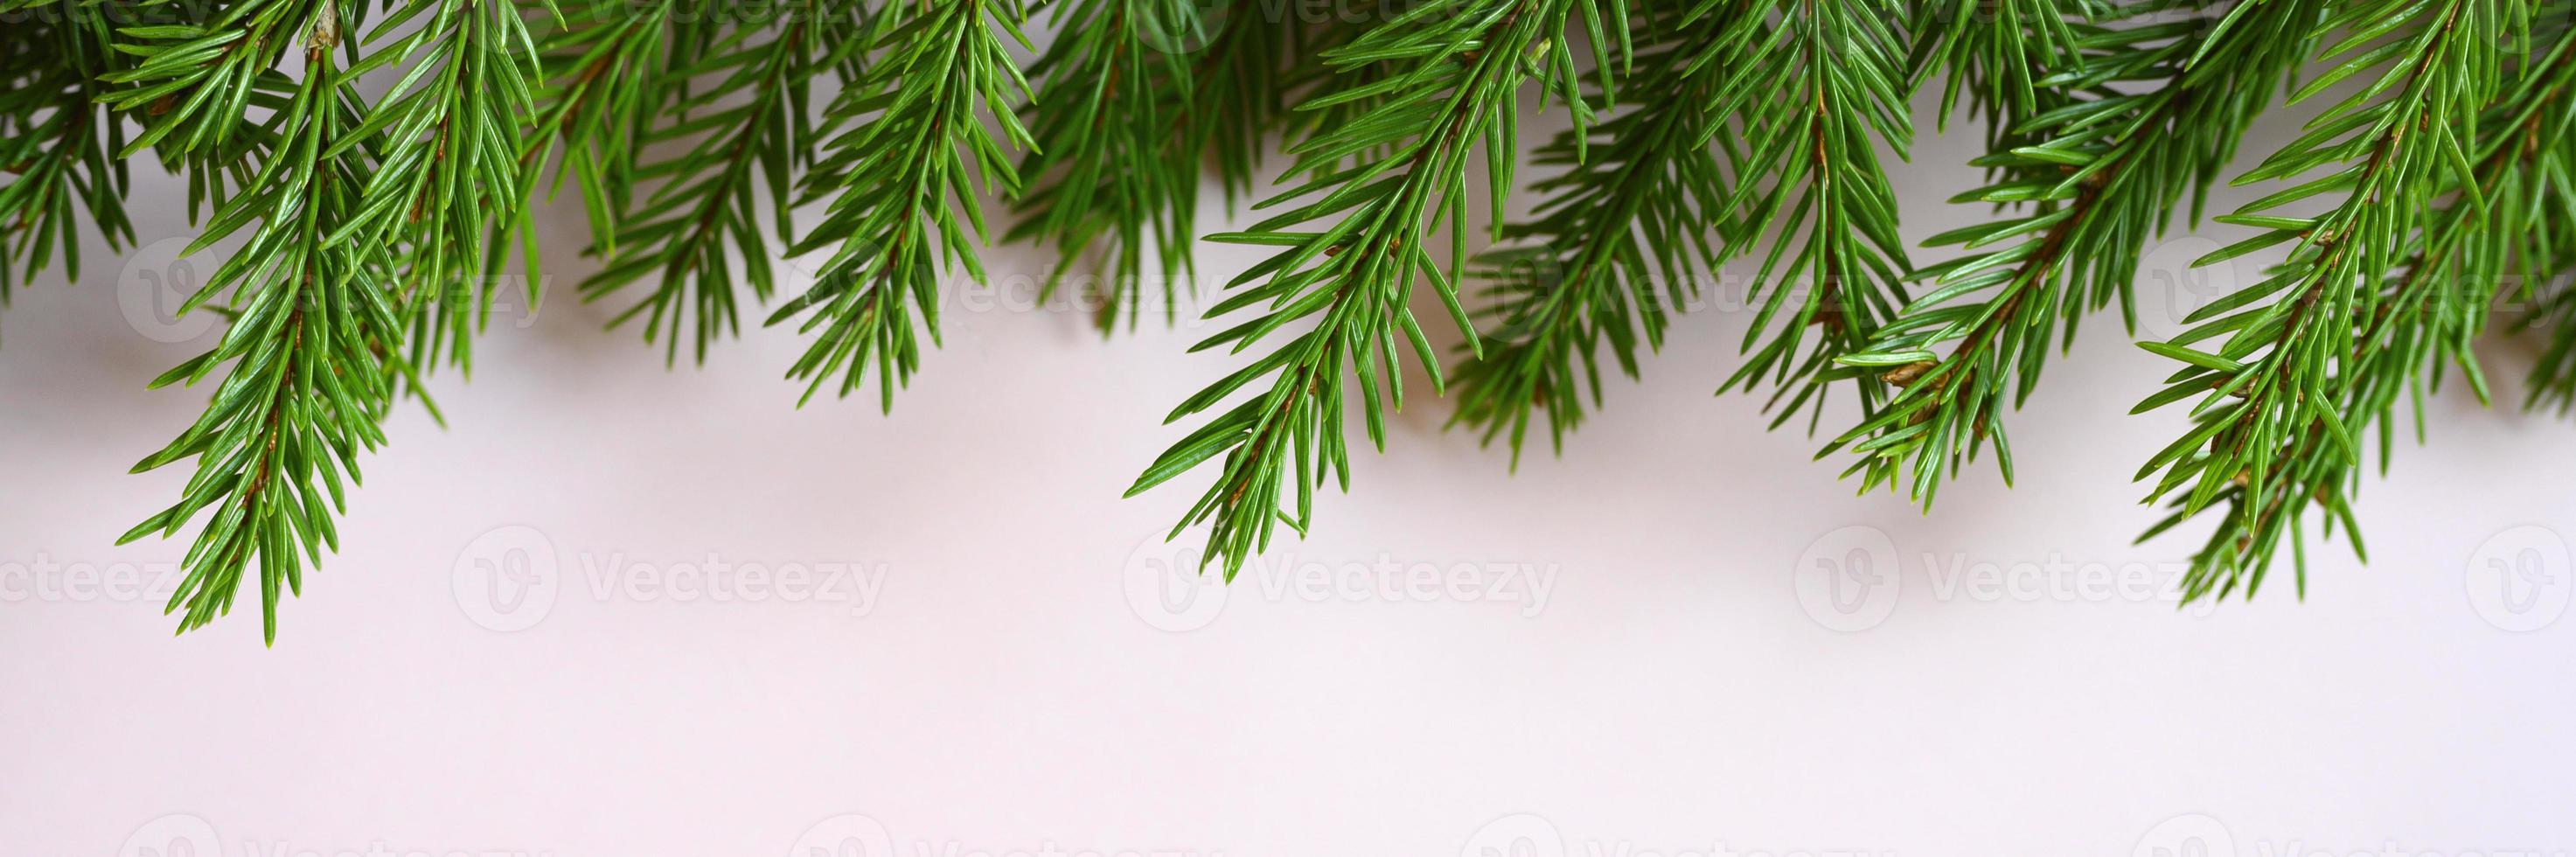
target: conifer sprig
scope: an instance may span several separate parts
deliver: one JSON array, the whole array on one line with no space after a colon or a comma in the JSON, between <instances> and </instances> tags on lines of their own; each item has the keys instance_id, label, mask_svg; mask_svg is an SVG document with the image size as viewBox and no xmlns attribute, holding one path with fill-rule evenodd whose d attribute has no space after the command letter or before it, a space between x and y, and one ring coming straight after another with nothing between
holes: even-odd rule
<instances>
[{"instance_id":1,"label":"conifer sprig","mask_svg":"<svg viewBox=\"0 0 2576 857\"><path fill-rule=\"evenodd\" d=\"M167 607L182 614L180 631L200 627L230 610L244 577L257 572L265 638L274 642L278 600L301 589L303 568L338 543L332 517L344 509L344 485L360 481L356 456L385 442L380 426L404 366L398 354L402 331L388 279L395 260L376 242L329 240L362 213L369 166L378 153L363 130L361 104L333 50L356 23L332 0L256 0L233 7L210 26L178 25L126 31L139 42L123 46L142 59L119 79L136 87L117 96L128 108L150 104L205 80L203 68L257 82L233 93L201 85L189 98L210 104L226 98L265 109L265 120L194 105L165 113L137 145L157 139L182 150L232 142L252 147L240 192L220 200L190 252L245 230L248 243L223 263L180 309L185 313L220 301L231 321L217 345L155 379L155 387L221 374L206 412L167 446L136 464L137 473L194 457L197 465L178 502L126 532L123 541L175 533L202 512L207 518L182 562L184 577ZM300 48L304 62L296 78L272 69L278 52Z\"/></svg>"},{"instance_id":2,"label":"conifer sprig","mask_svg":"<svg viewBox=\"0 0 2576 857\"><path fill-rule=\"evenodd\" d=\"M575 6L559 27L541 34L537 44L545 87L539 97L540 111L520 157L522 169L537 176L550 166L556 171L548 192L560 191L568 181L581 199L591 233L591 250L605 257L616 254L619 219L632 205L639 146L675 95L664 74L673 48L675 13L684 11L681 0L629 4L612 0L593 0Z\"/></svg>"},{"instance_id":3,"label":"conifer sprig","mask_svg":"<svg viewBox=\"0 0 2576 857\"><path fill-rule=\"evenodd\" d=\"M534 44L517 5L491 0L406 0L374 27L361 44L375 46L406 25L417 25L410 34L383 45L345 73L351 78L377 68L403 69L394 89L378 98L359 125L332 143L332 156L366 142L381 149L351 215L329 226L328 246L358 242L395 247L399 304L406 318L411 362L424 373L446 359L470 369L472 337L489 322L504 244L486 244L486 236L517 233L530 188L519 164L521 141L534 117L538 69ZM537 304L532 276L525 306Z\"/></svg>"},{"instance_id":4,"label":"conifer sprig","mask_svg":"<svg viewBox=\"0 0 2576 857\"><path fill-rule=\"evenodd\" d=\"M1291 26L1287 31L1291 41L1285 73L1279 76L1278 89L1291 95L1293 106L1279 117L1279 135L1288 145L1353 122L1373 112L1393 95L1378 86L1409 65L1402 57L1387 57L1359 62L1340 61L1341 48L1372 31L1372 25ZM1297 168L1309 177L1331 174L1336 168L1390 157L1392 149L1382 148L1346 152L1333 159L1302 157L1296 159ZM1381 21L1418 5L1400 0L1347 0L1346 20ZM1348 97L1324 102L1315 96L1336 90L1351 93ZM1260 8L1266 0L1239 0Z\"/></svg>"},{"instance_id":5,"label":"conifer sprig","mask_svg":"<svg viewBox=\"0 0 2576 857\"><path fill-rule=\"evenodd\" d=\"M1471 275L1486 283L1490 322L1480 338L1488 351L1481 358L1460 360L1454 370L1458 406L1453 421L1476 427L1485 443L1504 436L1517 463L1534 411L1544 412L1551 448L1561 452L1565 435L1581 423L1587 394L1597 408L1603 395L1600 351L1604 345L1623 376L1637 377L1640 345L1659 351L1670 316L1696 294L1698 279L1716 270L1722 254L1713 234L1732 190L1712 143L1726 128L1727 115L1713 108L1716 90L1730 72L1728 47L1744 43L1762 22L1723 0L1660 3L1638 21L1648 40L1623 78L1630 90L1657 94L1590 128L1562 132L1535 156L1536 163L1565 171L1532 184L1530 191L1547 195L1530 219L1503 228L1506 245L1479 255Z\"/></svg>"},{"instance_id":6,"label":"conifer sprig","mask_svg":"<svg viewBox=\"0 0 2576 857\"><path fill-rule=\"evenodd\" d=\"M2335 64L2292 96L2309 99L2348 79L2364 85L2308 123L2306 132L2236 181L2241 184L2330 172L2248 204L2219 221L2265 230L2199 260L2213 265L2265 247L2289 244L2290 257L2264 279L2195 312L2185 321L2199 325L2167 341L2140 345L2184 364L2138 411L2198 397L2192 429L2150 459L2139 478L2155 480L2148 499L2173 498L2175 512L2147 532L2150 536L2215 506L2226 511L2185 577L2185 598L2257 591L2286 533L2304 593L2304 535L2297 523L2313 502L2351 533L2359 429L2342 406L2352 401L2384 296L2379 285L2406 267L2420 227L2446 192L2457 190L2474 210L2491 206L2472 164L2472 152L2488 131L2479 116L2506 87L2510 56L2526 43L2531 5L2523 0L2363 0L2334 8L2321 30L2345 34L2322 54ZM2334 192L2345 196L2317 218L2267 213L2293 202Z\"/></svg>"},{"instance_id":7,"label":"conifer sprig","mask_svg":"<svg viewBox=\"0 0 2576 857\"><path fill-rule=\"evenodd\" d=\"M643 282L651 290L612 319L612 327L640 319L645 341L662 343L666 364L675 363L685 337L694 361L703 362L711 340L739 334L742 301L735 277L747 284L755 308L776 293L775 251L793 241L794 176L813 162L819 139L810 111L812 82L836 65L849 63L865 40L860 19L830 7L709 7L667 25L679 50L672 66L650 77L653 90L680 93L653 110L638 146L669 145L670 154L635 164L624 178L660 183L638 202L621 193L611 196L614 225L610 239L592 248L608 262L579 285L584 302L610 299ZM606 54L576 69L619 69L627 62L651 65L650 48L636 47L645 56L623 61ZM595 162L614 170L631 151L601 153ZM764 209L778 242L762 238ZM646 18L670 18L674 9L649 9Z\"/></svg>"},{"instance_id":8,"label":"conifer sprig","mask_svg":"<svg viewBox=\"0 0 2576 857\"><path fill-rule=\"evenodd\" d=\"M99 102L110 86L102 77L123 68L127 57L114 51L108 20L75 0L7 0L0 7L14 22L0 28L0 306L6 305L19 277L31 279L60 256L68 280L80 278L79 237L84 219L105 238L112 252L135 242L134 228L124 209L130 173L118 156L129 133Z\"/></svg>"},{"instance_id":9,"label":"conifer sprig","mask_svg":"<svg viewBox=\"0 0 2576 857\"><path fill-rule=\"evenodd\" d=\"M1376 102L1348 122L1322 127L1293 150L1299 162L1289 174L1308 178L1255 207L1295 206L1239 232L1211 236L1211 240L1284 248L1228 285L1233 294L1207 312L1210 318L1258 308L1250 319L1201 341L1193 350L1227 347L1241 353L1292 323L1311 323L1264 356L1191 396L1170 414L1171 422L1208 410L1241 390L1255 393L1172 446L1136 480L1131 497L1221 455L1221 473L1172 533L1203 522L1211 525L1202 562L1221 562L1229 577L1283 522L1302 532L1311 519L1313 492L1330 473L1348 488L1348 449L1341 425L1353 378L1371 442L1383 446L1385 408L1402 406L1400 335L1440 389L1438 360L1410 308L1417 281L1427 281L1477 353L1475 331L1458 299L1454 278L1465 256L1468 167L1473 147L1483 144L1492 203L1501 207L1512 183L1523 83L1536 80L1545 98L1563 101L1580 129L1592 121L1567 41L1579 19L1596 50L1595 68L1614 67L1600 54L1628 36L1606 32L1601 10L1588 0L1443 0L1411 7L1324 56L1337 69L1389 62L1385 77L1363 86L1327 88L1298 107L1318 111L1359 98ZM1444 267L1429 246L1444 225L1451 233L1450 259Z\"/></svg>"},{"instance_id":10,"label":"conifer sprig","mask_svg":"<svg viewBox=\"0 0 2576 857\"><path fill-rule=\"evenodd\" d=\"M979 283L987 277L974 247L989 234L979 208L979 190L1011 198L1022 189L1003 142L1025 151L1036 148L1011 106L1031 89L1006 51L1003 36L1026 47L1022 10L1013 0L932 0L888 9L878 25L873 64L825 111L823 156L802 180L802 199L829 201L824 220L790 247L791 255L831 249L811 288L781 306L767 321L774 325L810 311L799 331L819 335L787 375L807 381L806 400L837 376L840 396L859 387L873 363L879 374L882 407L890 411L895 390L917 368L920 354L913 318L936 345L941 276L953 264ZM979 110L1001 129L999 143L980 126Z\"/></svg>"},{"instance_id":11,"label":"conifer sprig","mask_svg":"<svg viewBox=\"0 0 2576 857\"><path fill-rule=\"evenodd\" d=\"M1058 36L1028 70L1038 92L1025 111L1037 147L1018 171L1033 180L1054 179L1018 200L1022 219L1006 236L1014 240L1042 239L1062 252L1044 290L1050 295L1094 247L1106 255L1095 297L1100 303L1096 320L1105 333L1123 316L1132 329L1145 301L1145 279L1158 277L1163 318L1169 324L1177 310L1176 281L1194 271L1195 203L1203 152L1195 146L1199 83L1191 49L1215 38L1226 22L1204 20L1194 0L1074 0L1058 6L1054 22Z\"/></svg>"},{"instance_id":12,"label":"conifer sprig","mask_svg":"<svg viewBox=\"0 0 2576 857\"><path fill-rule=\"evenodd\" d=\"M2323 11L2319 0L2247 0L2221 17L2154 22L2181 8L2162 0L2128 4L2100 25L2075 24L2088 55L2078 67L2052 73L2042 81L2055 96L2049 109L2031 115L1974 164L1996 172L1996 181L1952 201L2022 208L2027 213L1940 233L1924 243L1985 250L1915 272L1914 279L1930 282L1865 349L1840 361L1872 372L1895 390L1885 409L1828 443L1820 457L1847 448L1862 456L1850 469L1862 476L1861 490L1898 486L1928 509L1945 474L1953 475L1989 441L2007 484L2013 474L2004 416L2034 391L2051 351L2071 344L2082 316L2119 302L2125 317L2133 317L2132 289L2140 249L2167 226L2187 194L2193 211L2279 83L2305 58L2307 41L2278 35L2310 32Z\"/></svg>"},{"instance_id":13,"label":"conifer sprig","mask_svg":"<svg viewBox=\"0 0 2576 857\"><path fill-rule=\"evenodd\" d=\"M1723 230L1730 253L1754 253L1768 240L1768 249L1741 298L1756 313L1743 343L1746 358L1720 388L1750 390L1777 384L1775 427L1803 411L1820 416L1830 381L1856 374L1838 369L1833 360L1859 350L1902 298L1901 281L1911 267L1897 230L1897 204L1875 147L1884 144L1902 159L1914 135L1907 104L1906 54L1893 5L1883 0L1760 0L1746 13L1770 24L1755 30L1717 96L1720 111L1737 116L1745 150L1733 165L1741 179L1727 208L1743 214ZM1867 381L1852 385L1864 413L1874 413L1884 391Z\"/></svg>"},{"instance_id":14,"label":"conifer sprig","mask_svg":"<svg viewBox=\"0 0 2576 857\"><path fill-rule=\"evenodd\" d=\"M2561 283L2554 290L2534 292L2538 304L2525 314L2517 329L2534 333L2543 340L2526 383L2524 409L2534 411L2547 410L2563 418L2576 412L2576 290Z\"/></svg>"},{"instance_id":15,"label":"conifer sprig","mask_svg":"<svg viewBox=\"0 0 2576 857\"><path fill-rule=\"evenodd\" d=\"M2187 597L2253 593L2285 540L2300 564L2306 514L2349 532L2368 432L2387 466L2403 400L2419 405L2456 370L2483 401L2486 375L2470 350L2498 296L2537 306L2521 322L2548 333L2526 404L2576 410L2576 190L2576 0L2143 0L1352 0L1327 19L1264 0L1055 0L1055 37L1022 74L1023 0L834 0L771 7L700 0L0 0L0 303L24 274L78 266L82 220L113 248L132 243L124 159L148 156L186 177L198 251L240 245L182 304L229 320L217 343L154 381L212 387L205 411L137 470L194 462L177 500L124 538L196 528L170 608L184 631L223 615L255 577L272 641L278 604L337 541L337 517L393 407L438 366L467 368L515 251L542 283L529 206L536 193L576 192L602 267L576 290L587 300L616 300L669 361L736 332L746 305L814 337L787 375L846 396L876 374L885 408L919 365L950 277L984 281L985 202L1015 209L1003 236L1061 250L1048 290L1096 259L1104 329L1149 311L1157 274L1167 322L1192 271L1200 175L1211 167L1228 206L1248 192L1272 134L1292 156L1258 224L1208 238L1277 251L1233 281L1207 316L1232 323L1195 346L1250 354L1170 413L1198 424L1137 477L1131 495L1215 461L1213 479L1171 534L1206 525L1204 559L1234 572L1284 524L1303 534L1325 481L1349 485L1349 416L1381 450L1412 359L1437 393L1456 379L1459 421L1520 451L1541 411L1554 447L1602 402L1602 363L1630 376L1730 261L1750 262L1750 284L1716 283L1754 317L1724 391L1769 388L1776 427L1849 385L1861 413L1824 451L1853 453L1863 489L1900 486L1923 505L1991 440L2007 483L2013 475L2004 422L2086 316L2117 301L2131 320L2138 251L2188 202L2192 217L2255 117L2312 56L2326 66L2287 100L2328 102L2301 135L2237 180L2287 186L2218 221L2261 230L2200 264L2287 248L2287 262L2186 318L2187 332L2142 346L2180 365L2139 411L2193 400L2191 427L2140 472L2172 510L2148 536L2223 508L2185 583ZM1905 256L1884 154L1911 147L1910 97L1937 75L1944 121L1963 103L1986 121L1988 183L1958 198L1998 212L1930 243L1967 245L1966 257L1916 271ZM1533 213L1506 218L1531 95L1573 122L1539 149ZM1440 365L1413 306L1438 303L1465 335L1464 360ZM780 252L821 259L813 282L779 286ZM1458 292L1479 280L1482 332ZM1467 261L1475 228L1496 245ZM789 214L820 206L808 231Z\"/></svg>"},{"instance_id":16,"label":"conifer sprig","mask_svg":"<svg viewBox=\"0 0 2576 857\"><path fill-rule=\"evenodd\" d=\"M2341 419L2357 434L2376 427L2377 450L2383 471L2393 455L2397 404L2402 399L2414 404L2416 439L2423 441L2422 403L2456 369L2482 404L2490 403L2489 384L2472 348L2499 305L2527 304L2542 297L2538 286L2570 267L2569 249L2576 248L2576 199L2565 184L2576 165L2576 136L2569 133L2576 111L2576 28L2563 26L2576 5L2555 2L2540 8L2561 24L2542 36L2547 46L2517 67L2512 90L2482 113L2481 136L2471 150L2473 185L2461 185L2441 209L2425 217L2403 266L2379 285L2380 296L2372 313L2358 322L2358 347L2348 369ZM2551 371L2546 358L2534 367L2535 376ZM2532 385L2535 396L2549 387L2543 380Z\"/></svg>"},{"instance_id":17,"label":"conifer sprig","mask_svg":"<svg viewBox=\"0 0 2576 857\"><path fill-rule=\"evenodd\" d=\"M1201 30L1210 31L1211 44L1194 58L1190 107L1183 123L1182 156L1210 166L1229 209L1252 190L1269 136L1289 120L1290 75L1296 60L1320 55L1319 35L1354 29L1346 27L1314 28L1297 19L1281 19L1269 10L1285 8L1259 0L1217 0L1218 6L1201 6ZM1229 9L1221 23L1206 22L1207 9ZM1367 0L1348 0L1355 5Z\"/></svg>"},{"instance_id":18,"label":"conifer sprig","mask_svg":"<svg viewBox=\"0 0 2576 857\"><path fill-rule=\"evenodd\" d=\"M2109 14L2112 5L2102 0L1919 0L1908 4L1906 30L1914 36L1911 80L1914 85L1936 71L1947 71L1937 115L1944 124L1954 112L1963 93L1987 120L1990 139L2010 129L2010 118L2036 114L2043 94L2064 88L2042 80L2047 76L2083 68L2085 48L2075 23Z\"/></svg>"}]
</instances>

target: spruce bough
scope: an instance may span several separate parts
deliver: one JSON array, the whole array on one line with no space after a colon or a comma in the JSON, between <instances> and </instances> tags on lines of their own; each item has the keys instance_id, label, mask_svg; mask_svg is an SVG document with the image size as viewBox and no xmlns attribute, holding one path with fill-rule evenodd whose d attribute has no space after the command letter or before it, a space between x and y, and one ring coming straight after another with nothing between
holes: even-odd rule
<instances>
[{"instance_id":1,"label":"spruce bough","mask_svg":"<svg viewBox=\"0 0 2576 857\"><path fill-rule=\"evenodd\" d=\"M1328 13L1260 0L812 0L776 5L674 0L0 0L0 294L55 266L77 280L84 237L129 248L132 168L184 175L199 250L237 241L183 309L224 318L220 340L152 382L202 390L206 410L135 468L190 467L181 495L124 536L189 538L173 612L184 632L224 615L253 584L273 643L279 604L324 557L388 413L413 401L437 416L421 380L442 368L467 373L483 329L509 269L542 270L530 207L568 191L586 213L591 274L575 288L674 360L740 334L746 316L810 340L787 374L807 397L867 388L888 409L939 339L942 291L985 278L979 247L1025 241L1060 253L1048 288L1089 288L1103 333L1172 320L1193 296L1221 326L1192 350L1225 352L1237 367L1169 412L1187 433L1141 472L1130 495L1179 479L1205 485L1171 536L1202 532L1205 563L1228 576L1277 538L1315 526L1317 488L1349 488L1352 435L1383 447L1387 414L1425 393L1454 399L1453 424L1518 456L1536 427L1555 450L1606 400L1605 367L1633 379L1724 266L1746 269L1751 329L1711 388L1759 394L1774 426L1799 421L1863 491L1884 487L1925 505L1981 453L2012 478L2008 422L2086 319L2115 307L2134 332L2139 257L2168 227L2199 221L2216 182L2260 188L2260 199L2211 219L2242 236L2197 265L2270 252L2282 260L2142 347L2172 364L2136 410L2184 409L2189 425L2138 472L2149 501L2170 509L2146 534L2212 518L2184 583L2187 598L2251 596L2277 567L2304 578L2310 530L2363 547L2353 509L2369 455L2390 458L2401 418L2457 372L2481 401L2489 387L2471 348L2501 304L2525 307L2506 326L2540 342L2524 406L2565 412L2576 402L2576 178L2576 4L2548 0L1350 0ZM1968 224L1929 237L1944 261L1913 261L1890 180L1920 132L1909 109L1920 92L1983 126L1985 184L1954 198ZM1202 240L1262 248L1267 257L1221 286L1184 294ZM2310 116L2278 150L2237 157L2248 128L2281 104ZM1198 190L1211 179L1249 227L1205 232ZM816 258L813 281L782 290L773 259ZM1520 156L1533 109L1571 126ZM1426 325L1453 325L1464 344L1443 356ZM987 223L985 200L1006 202L1009 222Z\"/></svg>"}]
</instances>

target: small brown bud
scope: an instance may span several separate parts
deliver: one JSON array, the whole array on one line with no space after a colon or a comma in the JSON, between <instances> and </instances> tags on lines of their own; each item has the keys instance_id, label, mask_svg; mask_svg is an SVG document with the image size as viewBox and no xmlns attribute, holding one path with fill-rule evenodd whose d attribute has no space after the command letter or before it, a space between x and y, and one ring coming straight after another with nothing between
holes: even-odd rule
<instances>
[{"instance_id":1,"label":"small brown bud","mask_svg":"<svg viewBox=\"0 0 2576 857\"><path fill-rule=\"evenodd\" d=\"M1902 386L1911 382L1938 365L1935 361L1923 360L1903 365L1882 373L1879 377L1883 381L1890 384Z\"/></svg>"}]
</instances>

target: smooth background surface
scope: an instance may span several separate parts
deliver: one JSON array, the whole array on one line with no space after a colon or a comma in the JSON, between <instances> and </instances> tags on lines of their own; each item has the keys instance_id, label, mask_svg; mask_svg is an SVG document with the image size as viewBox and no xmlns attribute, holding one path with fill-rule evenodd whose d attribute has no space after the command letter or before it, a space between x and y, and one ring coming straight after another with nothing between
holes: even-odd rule
<instances>
[{"instance_id":1,"label":"smooth background surface","mask_svg":"<svg viewBox=\"0 0 2576 857\"><path fill-rule=\"evenodd\" d=\"M262 650L255 609L175 640L150 577L184 553L184 541L111 542L174 496L186 469L124 473L194 417L203 392L143 390L144 381L213 341L154 318L151 297L188 230L176 205L137 205L145 249L124 264L94 244L80 285L49 274L0 316L0 688L0 842L10 854L257 854L358 851L669 855L1127 850L1262 855L1890 852L1917 855L2576 850L2575 620L2560 619L2576 579L2562 546L2576 531L2576 437L2566 422L2447 394L2430 409L2430 447L2407 446L2359 506L2374 561L2362 568L2340 542L2317 552L2304 605L2281 577L2257 601L2180 614L2153 592L2114 587L2114 569L2172 572L2207 528L2131 547L2153 517L2130 475L2182 425L2179 410L2125 416L2166 369L2101 317L2013 423L2020 484L2009 491L1982 460L1929 517L1887 494L1858 498L1798 432L1765 433L1756 398L1712 396L1749 318L1721 304L1680 319L1670 346L1554 459L1534 452L1514 477L1504 452L1440 430L1449 403L1425 399L1393 426L1387 455L1358 458L1354 494L1326 497L1314 539L1284 543L1227 592L1157 591L1182 551L1156 539L1210 475L1121 502L1132 476L1185 429L1155 425L1171 404L1240 363L1181 350L1210 326L1097 340L1077 312L950 298L942 347L885 418L869 396L793 409L798 388L778 377L804 344L788 330L756 330L679 370L572 297L579 212L552 209L549 297L482 338L475 378L438 377L448 430L404 408L340 527L344 546L285 608L279 645ZM1984 215L1940 200L1975 183L1973 125L1927 140L1897 175L1910 239ZM685 570L719 562L850 566L873 590L718 601ZM1343 566L1526 567L1550 583L1544 603L1444 587L1380 589ZM2233 232L2215 226L2148 250L2145 332L2170 332L2185 263ZM2517 402L2530 348L2501 342L2484 353L2501 401ZM1850 615L1799 594L1880 579ZM1012 247L986 257L1007 275L1041 271L1047 253ZM1221 280L1256 257L1212 246L1200 259ZM2294 133L2286 113L2257 131L2254 153ZM2488 562L2536 556L2517 589ZM1959 582L1982 563L2020 590ZM153 178L138 198L177 200L178 184Z\"/></svg>"}]
</instances>

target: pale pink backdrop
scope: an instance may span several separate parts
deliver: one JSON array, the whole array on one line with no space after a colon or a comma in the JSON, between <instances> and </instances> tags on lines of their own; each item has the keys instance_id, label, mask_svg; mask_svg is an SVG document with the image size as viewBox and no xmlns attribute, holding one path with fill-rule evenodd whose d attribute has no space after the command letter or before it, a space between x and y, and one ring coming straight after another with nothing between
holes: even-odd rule
<instances>
[{"instance_id":1,"label":"pale pink backdrop","mask_svg":"<svg viewBox=\"0 0 2576 857\"><path fill-rule=\"evenodd\" d=\"M803 855L1146 854L1304 855L2055 854L2562 853L2576 849L2576 621L2560 617L2576 584L2576 430L2513 410L2528 346L2486 350L2502 407L2449 394L2359 506L2373 561L2361 568L2340 542L2316 552L2304 605L2281 574L2256 602L2177 612L2164 589L2199 532L2129 545L2155 516L2129 477L2181 425L2178 411L2124 416L2166 367L2101 318L2013 423L2020 484L2008 491L1983 461L1927 516L1888 494L1857 498L1799 432L1766 433L1754 398L1711 396L1749 319L1721 299L1678 322L1672 343L1553 459L1536 449L1512 477L1503 452L1441 428L1449 403L1423 398L1354 469L1355 494L1322 498L1315 538L1282 543L1229 591L1196 590L1167 576L1193 556L1157 539L1210 477L1202 472L1133 501L1118 499L1137 471L1186 429L1155 424L1170 405L1238 363L1181 351L1209 325L1097 341L1078 313L985 294L950 298L945 340L887 418L871 396L794 409L792 332L758 329L673 372L631 332L598 329L618 306L577 304L579 213L548 211L555 270L539 312L509 309L479 343L476 375L436 379L450 429L402 409L340 528L343 546L285 607L279 644L263 650L255 609L175 640L158 601L183 541L111 542L175 495L185 469L124 473L194 417L202 392L143 390L143 382L213 341L203 323L156 316L185 238L177 183L144 177L136 213L146 246L123 261L93 243L78 287L47 274L0 315L0 756L0 852L141 857L301 854ZM1910 238L1980 215L1940 200L1974 183L1975 129L1953 129L1899 171ZM2168 332L2201 284L2183 269L2227 227L2150 248L2144 333ZM1019 283L1050 257L1015 247L987 258ZM1219 280L1258 257L1211 246L1201 262ZM2248 151L2285 139L2295 121L2274 118Z\"/></svg>"}]
</instances>

